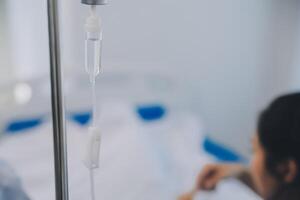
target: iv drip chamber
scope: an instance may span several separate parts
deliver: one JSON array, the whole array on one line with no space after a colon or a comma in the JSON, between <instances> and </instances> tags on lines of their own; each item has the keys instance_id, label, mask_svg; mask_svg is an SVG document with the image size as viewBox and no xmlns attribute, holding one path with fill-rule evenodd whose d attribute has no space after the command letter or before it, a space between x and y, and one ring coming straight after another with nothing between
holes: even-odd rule
<instances>
[{"instance_id":1,"label":"iv drip chamber","mask_svg":"<svg viewBox=\"0 0 300 200\"><path fill-rule=\"evenodd\" d=\"M101 55L102 35L101 22L99 17L98 17L96 13L95 6L92 6L91 9L90 16L87 18L85 26L86 35L85 44L85 68L90 77L90 82L94 82L97 75L99 74L101 65Z\"/></svg>"}]
</instances>

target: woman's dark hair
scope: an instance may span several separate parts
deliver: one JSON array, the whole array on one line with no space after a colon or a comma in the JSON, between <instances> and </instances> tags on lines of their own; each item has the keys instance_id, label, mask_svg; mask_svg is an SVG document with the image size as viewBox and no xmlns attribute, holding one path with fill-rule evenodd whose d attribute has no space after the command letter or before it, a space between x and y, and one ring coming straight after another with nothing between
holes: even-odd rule
<instances>
[{"instance_id":1,"label":"woman's dark hair","mask_svg":"<svg viewBox=\"0 0 300 200\"><path fill-rule=\"evenodd\" d=\"M266 168L280 183L284 183L283 179L283 175L278 169L279 164L283 163L291 159L295 160L298 167L298 173L293 183L294 184L300 185L300 177L299 173L300 165L300 93L295 93L283 96L282 96L274 100L261 114L259 118L258 125L258 134L259 140L262 146L266 153Z\"/></svg>"}]
</instances>

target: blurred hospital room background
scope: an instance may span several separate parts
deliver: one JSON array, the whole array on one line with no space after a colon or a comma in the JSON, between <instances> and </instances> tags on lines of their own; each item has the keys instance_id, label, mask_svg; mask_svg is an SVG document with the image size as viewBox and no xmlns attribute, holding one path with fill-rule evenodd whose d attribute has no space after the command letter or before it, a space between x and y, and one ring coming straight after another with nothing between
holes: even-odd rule
<instances>
[{"instance_id":1,"label":"blurred hospital room background","mask_svg":"<svg viewBox=\"0 0 300 200\"><path fill-rule=\"evenodd\" d=\"M97 79L98 108L100 112L104 135L96 183L99 187L97 194L98 199L114 200L122 198L127 200L144 199L171 199L185 190L193 183L195 176L203 164L213 160L246 162L251 154L250 142L255 130L256 119L259 112L271 99L279 94L300 90L300 1L296 0L229 0L225 1L209 0L161 0L157 1L141 0L111 0L107 6L97 9L102 18L103 28L103 54L101 74ZM0 0L0 126L1 130L0 159L10 164L15 170L29 196L33 199L54 199L54 182L52 148L51 107L47 13L47 1L37 0ZM89 194L88 174L81 165L81 141L84 140L92 105L89 82L84 69L84 25L88 10L79 0L62 0L60 4L61 50L65 99L69 156L69 174L71 199L82 199ZM245 189L246 197L235 197L239 199L257 199ZM119 180L132 180L126 187ZM229 187L241 187L233 182Z\"/></svg>"}]
</instances>

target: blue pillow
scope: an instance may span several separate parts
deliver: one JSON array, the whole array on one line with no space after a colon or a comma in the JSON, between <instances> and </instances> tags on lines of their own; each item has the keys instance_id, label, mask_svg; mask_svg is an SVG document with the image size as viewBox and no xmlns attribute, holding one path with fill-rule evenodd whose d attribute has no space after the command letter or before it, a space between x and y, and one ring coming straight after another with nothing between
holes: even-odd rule
<instances>
[{"instance_id":1,"label":"blue pillow","mask_svg":"<svg viewBox=\"0 0 300 200\"><path fill-rule=\"evenodd\" d=\"M231 150L223 145L219 144L211 139L210 138L206 138L204 141L203 146L204 150L215 157L216 158L220 161L225 162L245 162L245 159L240 155Z\"/></svg>"},{"instance_id":2,"label":"blue pillow","mask_svg":"<svg viewBox=\"0 0 300 200\"><path fill-rule=\"evenodd\" d=\"M5 128L5 132L8 134L13 134L20 133L22 131L38 126L43 123L44 120L43 117L37 117L37 118L18 120L14 120L8 123L7 127Z\"/></svg>"},{"instance_id":3,"label":"blue pillow","mask_svg":"<svg viewBox=\"0 0 300 200\"><path fill-rule=\"evenodd\" d=\"M88 124L92 117L92 115L90 111L86 112L84 112L72 114L71 116L72 120L73 120L83 126Z\"/></svg>"},{"instance_id":4,"label":"blue pillow","mask_svg":"<svg viewBox=\"0 0 300 200\"><path fill-rule=\"evenodd\" d=\"M145 121L153 121L158 120L164 117L166 113L166 108L164 106L157 104L152 104L154 105L150 105L138 106L136 110L136 111L140 118Z\"/></svg>"}]
</instances>

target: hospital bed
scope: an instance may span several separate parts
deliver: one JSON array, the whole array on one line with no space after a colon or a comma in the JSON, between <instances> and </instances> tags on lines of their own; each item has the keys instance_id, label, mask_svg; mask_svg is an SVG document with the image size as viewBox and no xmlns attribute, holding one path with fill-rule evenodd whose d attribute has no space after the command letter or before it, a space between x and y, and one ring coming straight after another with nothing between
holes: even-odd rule
<instances>
[{"instance_id":1,"label":"hospital bed","mask_svg":"<svg viewBox=\"0 0 300 200\"><path fill-rule=\"evenodd\" d=\"M205 164L219 160L224 161L237 161L242 162L243 158L229 149L219 144L206 136L205 129L198 116L191 112L174 106L174 102L169 103L159 95L152 99L142 100L135 96L132 101L129 97L123 98L122 95L131 96L127 94L114 93L114 90L108 89L100 81L99 86L103 97L99 103L101 114L101 119L99 123L103 133L101 150L100 169L96 171L95 178L97 199L115 200L119 199L128 200L168 200L175 199L180 194L190 190L194 183L196 175ZM33 200L37 199L50 200L55 199L53 157L52 129L47 109L42 113L16 118L6 119L5 132L0 143L0 158L14 167L21 179L25 190ZM70 79L69 85L75 88L77 92L84 91L77 99L67 100L67 123L70 200L89 199L90 192L89 173L82 163L82 154L86 139L87 128L90 118L89 102L83 98L88 98L88 89L82 87L84 80L77 77L75 81ZM232 180L223 182L216 192L208 194L200 192L198 200L215 199L235 199L254 200L259 198L239 182ZM116 80L127 82L127 88L131 87L126 80L114 76L102 78L111 85L110 80L116 85ZM147 93L142 97L149 96L149 88L145 88L145 84L137 84L144 87L135 89ZM72 88L67 88L67 95L73 95ZM132 84L136 85L136 81L131 78ZM238 192L233 194L233 190Z\"/></svg>"}]
</instances>

